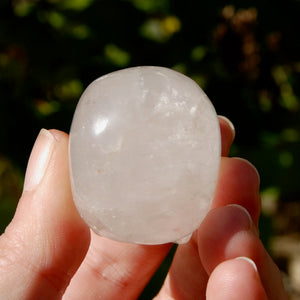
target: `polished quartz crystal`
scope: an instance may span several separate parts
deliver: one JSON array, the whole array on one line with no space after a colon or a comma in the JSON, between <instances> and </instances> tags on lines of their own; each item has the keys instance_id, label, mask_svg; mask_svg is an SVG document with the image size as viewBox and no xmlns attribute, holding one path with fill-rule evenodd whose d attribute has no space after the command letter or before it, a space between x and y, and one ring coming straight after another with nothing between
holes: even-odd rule
<instances>
[{"instance_id":1,"label":"polished quartz crystal","mask_svg":"<svg viewBox=\"0 0 300 300\"><path fill-rule=\"evenodd\" d=\"M203 91L194 81L182 74L167 68L149 66L124 69L101 77L90 84L81 97L76 109L71 127L69 148L70 156L71 184L75 204L81 216L97 234L119 241L146 244L160 244L170 242L185 242L199 225L210 207L217 181L220 158L220 133L218 119L213 106Z\"/></svg>"}]
</instances>

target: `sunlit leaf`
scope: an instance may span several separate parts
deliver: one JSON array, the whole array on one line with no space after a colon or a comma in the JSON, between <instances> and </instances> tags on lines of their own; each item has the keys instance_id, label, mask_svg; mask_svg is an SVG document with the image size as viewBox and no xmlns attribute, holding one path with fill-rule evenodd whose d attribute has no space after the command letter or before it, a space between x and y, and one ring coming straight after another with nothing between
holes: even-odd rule
<instances>
[{"instance_id":1,"label":"sunlit leaf","mask_svg":"<svg viewBox=\"0 0 300 300\"><path fill-rule=\"evenodd\" d=\"M73 36L77 38L78 39L85 39L89 37L91 32L88 26L81 24L82 25L77 25L72 28L72 32Z\"/></svg>"},{"instance_id":2,"label":"sunlit leaf","mask_svg":"<svg viewBox=\"0 0 300 300\"><path fill-rule=\"evenodd\" d=\"M53 113L58 111L60 106L58 102L56 101L47 101L43 99L40 99L35 101L35 107L37 115L41 117L47 116L53 114Z\"/></svg>"},{"instance_id":3,"label":"sunlit leaf","mask_svg":"<svg viewBox=\"0 0 300 300\"><path fill-rule=\"evenodd\" d=\"M59 6L63 9L75 10L80 11L85 9L89 7L94 1L95 0L63 0L59 1Z\"/></svg>"},{"instance_id":4,"label":"sunlit leaf","mask_svg":"<svg viewBox=\"0 0 300 300\"><path fill-rule=\"evenodd\" d=\"M294 161L294 157L292 153L288 151L282 151L279 155L279 163L283 168L287 168L291 167Z\"/></svg>"},{"instance_id":5,"label":"sunlit leaf","mask_svg":"<svg viewBox=\"0 0 300 300\"><path fill-rule=\"evenodd\" d=\"M279 199L281 193L279 188L275 186L271 186L261 191L261 198L262 208L262 212L267 215L272 215L276 213L278 205Z\"/></svg>"},{"instance_id":6,"label":"sunlit leaf","mask_svg":"<svg viewBox=\"0 0 300 300\"><path fill-rule=\"evenodd\" d=\"M24 0L15 0L17 1L13 1L13 9L15 14L19 17L24 17L28 15L31 12L35 5L35 3L34 1Z\"/></svg>"},{"instance_id":7,"label":"sunlit leaf","mask_svg":"<svg viewBox=\"0 0 300 300\"><path fill-rule=\"evenodd\" d=\"M299 109L299 100L297 96L295 94L292 85L289 80L289 71L283 66L277 66L273 68L272 73L273 77L278 85L280 89L281 93L280 104L285 108L291 111L295 111Z\"/></svg>"},{"instance_id":8,"label":"sunlit leaf","mask_svg":"<svg viewBox=\"0 0 300 300\"><path fill-rule=\"evenodd\" d=\"M300 135L299 130L298 130L295 128L288 128L284 130L283 130L281 134L283 140L289 142L298 142L300 138Z\"/></svg>"},{"instance_id":9,"label":"sunlit leaf","mask_svg":"<svg viewBox=\"0 0 300 300\"><path fill-rule=\"evenodd\" d=\"M114 44L109 44L105 46L105 48L104 52L107 59L114 65L120 67L124 67L128 65L130 61L130 54L116 45Z\"/></svg>"},{"instance_id":10,"label":"sunlit leaf","mask_svg":"<svg viewBox=\"0 0 300 300\"><path fill-rule=\"evenodd\" d=\"M50 11L45 14L45 17L50 25L55 28L58 29L63 28L66 22L64 15L56 11Z\"/></svg>"},{"instance_id":11,"label":"sunlit leaf","mask_svg":"<svg viewBox=\"0 0 300 300\"><path fill-rule=\"evenodd\" d=\"M181 23L179 19L175 16L168 16L161 20L162 29L164 30L165 34L165 35L170 36L179 31L180 31L181 27Z\"/></svg>"},{"instance_id":12,"label":"sunlit leaf","mask_svg":"<svg viewBox=\"0 0 300 300\"><path fill-rule=\"evenodd\" d=\"M168 8L169 4L169 0L129 0L137 9L150 13L157 11L164 11Z\"/></svg>"},{"instance_id":13,"label":"sunlit leaf","mask_svg":"<svg viewBox=\"0 0 300 300\"><path fill-rule=\"evenodd\" d=\"M146 38L157 42L165 42L177 32L181 29L181 23L179 19L175 16L167 16L164 18L151 18L145 21L143 25L141 26L140 31L141 35Z\"/></svg>"},{"instance_id":14,"label":"sunlit leaf","mask_svg":"<svg viewBox=\"0 0 300 300\"><path fill-rule=\"evenodd\" d=\"M57 97L63 100L65 100L77 98L80 96L83 91L83 85L81 81L77 79L74 79L67 81L60 84L55 87L55 93Z\"/></svg>"},{"instance_id":15,"label":"sunlit leaf","mask_svg":"<svg viewBox=\"0 0 300 300\"><path fill-rule=\"evenodd\" d=\"M205 56L207 52L207 48L204 46L198 46L194 48L193 49L191 53L191 57L193 61L201 61Z\"/></svg>"}]
</instances>

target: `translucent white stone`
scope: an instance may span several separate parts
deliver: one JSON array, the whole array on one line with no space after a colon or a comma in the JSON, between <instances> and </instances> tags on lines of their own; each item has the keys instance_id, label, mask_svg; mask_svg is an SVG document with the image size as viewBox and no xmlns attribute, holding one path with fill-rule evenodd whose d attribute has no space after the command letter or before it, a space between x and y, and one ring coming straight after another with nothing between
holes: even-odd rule
<instances>
[{"instance_id":1,"label":"translucent white stone","mask_svg":"<svg viewBox=\"0 0 300 300\"><path fill-rule=\"evenodd\" d=\"M135 67L111 73L92 82L82 95L75 112L70 133L70 150L71 182L75 205L82 217L91 228L100 235L120 241L147 244L160 244L170 242L186 242L192 233L199 225L210 207L217 181L220 158L220 131L216 113L209 99L193 80L175 71L160 67Z\"/></svg>"}]
</instances>

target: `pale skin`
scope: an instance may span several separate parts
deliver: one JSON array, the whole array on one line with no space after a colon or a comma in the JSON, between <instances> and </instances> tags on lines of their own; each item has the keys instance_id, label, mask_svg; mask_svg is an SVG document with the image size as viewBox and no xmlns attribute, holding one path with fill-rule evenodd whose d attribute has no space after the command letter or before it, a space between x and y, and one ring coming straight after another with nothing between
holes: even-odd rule
<instances>
[{"instance_id":1,"label":"pale skin","mask_svg":"<svg viewBox=\"0 0 300 300\"><path fill-rule=\"evenodd\" d=\"M27 169L24 188L14 218L0 238L0 294L3 299L133 299L137 299L143 289L165 257L172 245L168 244L151 246L120 243L98 236L90 230L80 217L73 203L69 180L68 157L68 135L58 130L43 131L38 137L32 152ZM253 299L287 300L282 282L280 272L264 248L258 236L258 221L260 213L259 177L255 168L245 160L227 157L235 132L226 119L219 117L222 140L222 155L220 172L216 191L211 210L187 244L179 245L165 281L156 299L212 299L216 300Z\"/></svg>"}]
</instances>

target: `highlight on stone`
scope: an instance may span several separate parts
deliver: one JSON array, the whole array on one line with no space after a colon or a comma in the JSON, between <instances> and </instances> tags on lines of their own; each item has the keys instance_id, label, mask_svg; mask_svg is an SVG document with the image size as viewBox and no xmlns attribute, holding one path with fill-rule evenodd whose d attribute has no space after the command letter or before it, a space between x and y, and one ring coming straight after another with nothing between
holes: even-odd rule
<instances>
[{"instance_id":1,"label":"highlight on stone","mask_svg":"<svg viewBox=\"0 0 300 300\"><path fill-rule=\"evenodd\" d=\"M219 169L221 146L219 123L215 110L207 96L193 80L173 70L161 67L144 66L120 70L101 77L90 84L81 97L77 106L71 126L69 147L71 183L75 205L85 222L98 234L119 241L144 244L161 244L171 242L186 242L207 213L214 195Z\"/></svg>"}]
</instances>

